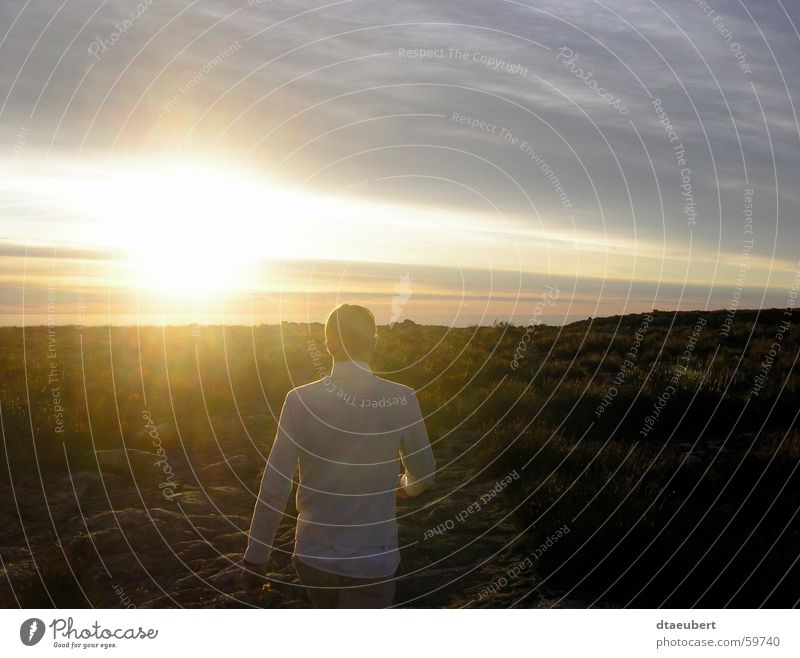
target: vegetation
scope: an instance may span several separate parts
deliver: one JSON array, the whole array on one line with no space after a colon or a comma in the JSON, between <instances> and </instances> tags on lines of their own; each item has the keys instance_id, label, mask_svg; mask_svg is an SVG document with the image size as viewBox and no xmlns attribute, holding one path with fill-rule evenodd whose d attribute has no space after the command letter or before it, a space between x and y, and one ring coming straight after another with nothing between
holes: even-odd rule
<instances>
[{"instance_id":1,"label":"vegetation","mask_svg":"<svg viewBox=\"0 0 800 658\"><path fill-rule=\"evenodd\" d=\"M739 311L727 333L724 312L651 313L587 320L560 327L520 327L502 323L489 327L452 328L405 323L379 329L379 350L372 367L384 376L416 388L432 439L443 443L457 433L476 437L461 448L473 456L475 470L487 468L499 477L514 469L522 476L503 499L523 532L522 547L529 555L558 529L567 526L570 531L535 559L537 579L545 586L593 604L647 606L785 606L797 603L800 490L798 486L798 314L777 310ZM96 451L123 447L153 450L144 415L175 428L163 448L209 461L232 453L226 442L237 441L236 452L259 464L266 454L283 398L291 387L317 379L330 364L323 350L322 326L285 323L279 326L233 327L0 328L0 398L5 449L0 455L4 490L17 477L63 477L67 472L92 467ZM239 418L239 429L220 438L213 419L223 416ZM1 511L18 516L8 499ZM53 569L63 581L64 569Z\"/></svg>"}]
</instances>

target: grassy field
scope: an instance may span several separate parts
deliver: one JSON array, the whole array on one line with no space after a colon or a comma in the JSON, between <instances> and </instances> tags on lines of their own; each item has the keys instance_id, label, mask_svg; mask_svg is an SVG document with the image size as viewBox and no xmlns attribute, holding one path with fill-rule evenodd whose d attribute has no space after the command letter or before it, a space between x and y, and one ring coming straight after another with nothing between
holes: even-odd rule
<instances>
[{"instance_id":1,"label":"grassy field","mask_svg":"<svg viewBox=\"0 0 800 658\"><path fill-rule=\"evenodd\" d=\"M493 498L491 512L477 511L469 522L491 531L497 517L510 518L514 529L493 554L481 547L468 556L471 563L511 564L521 558L533 565L513 582L514 599L466 595L466 591L502 590L488 575L450 586L455 593L445 604L458 604L460 593L490 605L530 605L537 590L583 605L636 606L796 606L800 545L798 457L798 323L800 312L739 311L728 325L725 312L659 312L586 320L563 327L498 325L457 329L404 323L379 329L379 349L372 367L383 376L416 388L441 468L458 470L458 479L517 477ZM72 563L70 550L37 549L56 538L73 547L67 519L87 511L66 510L59 488L72 473L103 472L96 455L105 451L162 449L165 464L205 466L238 457L243 468L262 468L283 398L291 387L317 379L331 366L322 346L322 325L283 324L275 327L44 327L0 329L0 399L4 446L0 471L3 494L0 552L9 586L2 596L6 605L84 604L73 583L92 604L114 605L113 597L92 598L81 574L92 566L85 556ZM114 505L92 492L81 502L97 513ZM454 493L438 485L424 512ZM444 542L428 541L424 548L433 555L451 550ZM33 575L25 570L26 559L38 567ZM241 512L243 529L251 497Z\"/></svg>"}]
</instances>

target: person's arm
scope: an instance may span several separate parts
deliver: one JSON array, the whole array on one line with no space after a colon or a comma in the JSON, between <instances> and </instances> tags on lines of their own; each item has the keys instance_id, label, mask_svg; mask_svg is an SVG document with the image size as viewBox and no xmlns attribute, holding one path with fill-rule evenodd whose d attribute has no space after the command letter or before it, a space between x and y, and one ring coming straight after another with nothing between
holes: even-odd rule
<instances>
[{"instance_id":1,"label":"person's arm","mask_svg":"<svg viewBox=\"0 0 800 658\"><path fill-rule=\"evenodd\" d=\"M422 415L416 395L411 393L408 408L408 425L404 431L401 441L401 459L405 472L400 476L399 483L400 490L410 497L416 496L433 485L435 480L436 465Z\"/></svg>"},{"instance_id":2,"label":"person's arm","mask_svg":"<svg viewBox=\"0 0 800 658\"><path fill-rule=\"evenodd\" d=\"M288 497L292 489L293 478L297 467L298 454L296 442L299 438L295 432L296 425L292 410L294 397L291 392L286 397L281 414L276 435L263 475L258 499L255 506L249 534L248 546L244 556L245 564L252 566L265 565L268 561L274 536L284 511Z\"/></svg>"}]
</instances>

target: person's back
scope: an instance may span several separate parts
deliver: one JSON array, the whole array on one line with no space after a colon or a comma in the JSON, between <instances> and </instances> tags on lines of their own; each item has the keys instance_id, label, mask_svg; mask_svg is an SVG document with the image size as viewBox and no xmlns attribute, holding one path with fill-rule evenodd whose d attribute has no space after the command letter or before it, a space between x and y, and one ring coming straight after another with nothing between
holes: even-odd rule
<instances>
[{"instance_id":1,"label":"person's back","mask_svg":"<svg viewBox=\"0 0 800 658\"><path fill-rule=\"evenodd\" d=\"M327 542L337 545L390 545L396 540L395 509L400 450L407 456L407 461L419 462L416 472L430 470L425 462L427 441L413 389L372 376L364 362L345 361L336 364L330 378L294 390L288 402L298 413L295 439L299 449L299 464L302 481L297 493L298 525L298 541Z\"/></svg>"},{"instance_id":2,"label":"person's back","mask_svg":"<svg viewBox=\"0 0 800 658\"><path fill-rule=\"evenodd\" d=\"M298 520L294 556L294 564L313 601L320 606L356 606L389 605L393 591L392 577L399 563L395 509L398 486L404 495L415 495L433 483L435 464L417 399L413 389L372 375L367 362L374 347L374 321L367 308L342 305L331 314L326 325L326 344L335 361L331 376L293 390L286 397L276 438L266 467L253 519L245 562L251 567L264 564L298 464L300 475L297 497ZM398 480L401 458L406 473Z\"/></svg>"}]
</instances>

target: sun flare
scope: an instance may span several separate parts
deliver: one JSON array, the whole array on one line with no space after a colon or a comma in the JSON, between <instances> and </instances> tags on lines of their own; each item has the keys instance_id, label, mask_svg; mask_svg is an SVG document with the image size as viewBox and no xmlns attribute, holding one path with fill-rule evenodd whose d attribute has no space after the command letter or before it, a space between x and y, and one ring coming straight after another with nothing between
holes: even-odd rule
<instances>
[{"instance_id":1,"label":"sun flare","mask_svg":"<svg viewBox=\"0 0 800 658\"><path fill-rule=\"evenodd\" d=\"M162 165L125 172L107 179L102 195L96 195L97 211L106 216L107 241L116 245L128 257L130 277L137 282L137 287L174 295L208 295L249 289L254 265L279 255L292 227L282 219L291 213L294 205L291 193L265 184L260 180L245 173L180 164L172 166Z\"/></svg>"}]
</instances>

